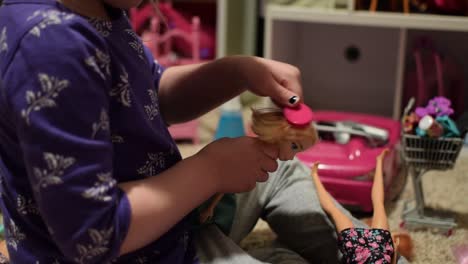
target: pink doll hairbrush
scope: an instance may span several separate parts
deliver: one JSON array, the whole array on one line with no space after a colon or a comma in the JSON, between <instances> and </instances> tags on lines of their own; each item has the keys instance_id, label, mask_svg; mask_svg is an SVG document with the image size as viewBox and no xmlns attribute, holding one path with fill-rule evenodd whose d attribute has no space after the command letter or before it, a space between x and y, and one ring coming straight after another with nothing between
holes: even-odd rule
<instances>
[{"instance_id":1,"label":"pink doll hairbrush","mask_svg":"<svg viewBox=\"0 0 468 264\"><path fill-rule=\"evenodd\" d=\"M289 123L295 126L303 127L308 126L311 124L313 117L313 113L311 109L306 105L302 103L301 103L294 107L284 107L283 112L284 116Z\"/></svg>"}]
</instances>

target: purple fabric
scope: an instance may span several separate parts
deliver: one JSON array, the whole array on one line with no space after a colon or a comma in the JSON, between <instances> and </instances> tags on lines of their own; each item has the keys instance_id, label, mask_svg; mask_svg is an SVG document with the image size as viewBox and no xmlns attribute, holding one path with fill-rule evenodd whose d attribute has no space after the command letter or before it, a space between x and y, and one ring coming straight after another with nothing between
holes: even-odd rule
<instances>
[{"instance_id":1,"label":"purple fabric","mask_svg":"<svg viewBox=\"0 0 468 264\"><path fill-rule=\"evenodd\" d=\"M4 83L0 91L0 175L1 209L3 213L8 247L12 263L196 263L188 216L157 241L140 250L117 259L119 248L129 229L131 209L126 196L117 185L123 182L154 176L172 166L182 158L159 112L157 88L163 69L153 60L131 28L122 10L109 9L113 21L91 20L74 14L53 0L6 0L0 10L0 76ZM159 224L156 218L153 225Z\"/></svg>"}]
</instances>

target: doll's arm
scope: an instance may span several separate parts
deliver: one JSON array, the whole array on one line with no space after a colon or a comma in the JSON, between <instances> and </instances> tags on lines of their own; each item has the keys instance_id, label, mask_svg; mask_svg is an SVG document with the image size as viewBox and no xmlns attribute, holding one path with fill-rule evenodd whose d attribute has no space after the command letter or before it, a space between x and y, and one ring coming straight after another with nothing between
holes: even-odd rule
<instances>
[{"instance_id":1,"label":"doll's arm","mask_svg":"<svg viewBox=\"0 0 468 264\"><path fill-rule=\"evenodd\" d=\"M200 223L204 223L212 217L214 213L214 209L215 209L217 205L224 195L223 193L219 193L215 195L210 202L209 206L204 209L200 214L199 219Z\"/></svg>"},{"instance_id":2,"label":"doll's arm","mask_svg":"<svg viewBox=\"0 0 468 264\"><path fill-rule=\"evenodd\" d=\"M410 12L410 0L403 0L404 13L407 14L411 13Z\"/></svg>"},{"instance_id":3,"label":"doll's arm","mask_svg":"<svg viewBox=\"0 0 468 264\"><path fill-rule=\"evenodd\" d=\"M318 170L319 162L315 162L312 168L312 177L315 184L320 203L325 212L331 216L336 226L337 232L341 232L343 229L354 227L354 225L350 219L342 212L336 207L335 203L328 192L324 187L319 178L318 174Z\"/></svg>"},{"instance_id":4,"label":"doll's arm","mask_svg":"<svg viewBox=\"0 0 468 264\"><path fill-rule=\"evenodd\" d=\"M378 0L371 0L370 6L369 10L373 12L375 12L377 9L378 4Z\"/></svg>"},{"instance_id":5,"label":"doll's arm","mask_svg":"<svg viewBox=\"0 0 468 264\"><path fill-rule=\"evenodd\" d=\"M387 230L389 229L389 227L384 205L384 195L383 164L383 160L389 149L385 149L376 159L376 166L374 178L371 195L373 206L373 211L372 228L379 228Z\"/></svg>"},{"instance_id":6,"label":"doll's arm","mask_svg":"<svg viewBox=\"0 0 468 264\"><path fill-rule=\"evenodd\" d=\"M395 253L394 259L397 259L399 254L404 257L409 261L412 261L414 257L414 245L411 237L409 233L405 232L392 232L392 238L394 243Z\"/></svg>"},{"instance_id":7,"label":"doll's arm","mask_svg":"<svg viewBox=\"0 0 468 264\"><path fill-rule=\"evenodd\" d=\"M399 238L398 237L393 241L394 243L394 254L393 254L391 263L393 264L397 264L398 258L398 252L397 250L399 246L400 242Z\"/></svg>"}]
</instances>

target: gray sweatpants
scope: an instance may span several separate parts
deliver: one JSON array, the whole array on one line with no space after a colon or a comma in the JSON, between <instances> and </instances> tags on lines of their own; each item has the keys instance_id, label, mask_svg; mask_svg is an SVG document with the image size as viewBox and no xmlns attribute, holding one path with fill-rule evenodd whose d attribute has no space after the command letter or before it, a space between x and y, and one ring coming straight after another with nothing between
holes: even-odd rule
<instances>
[{"instance_id":1,"label":"gray sweatpants","mask_svg":"<svg viewBox=\"0 0 468 264\"><path fill-rule=\"evenodd\" d=\"M199 233L195 239L198 254L202 264L248 264L271 263L277 264L296 263L339 263L340 254L337 245L337 238L334 225L321 208L310 173L310 169L296 159L292 161L281 162L277 172L270 174L269 180L264 183L259 183L253 191L237 195L237 207L233 226L229 236L224 235L215 225L205 226ZM259 218L265 220L277 235L277 239L271 247L259 249L249 252L244 251L239 244L253 229ZM365 227L365 224L351 216L347 211L338 204L336 205L351 218L356 227ZM405 259L400 259L399 264L406 263Z\"/></svg>"}]
</instances>

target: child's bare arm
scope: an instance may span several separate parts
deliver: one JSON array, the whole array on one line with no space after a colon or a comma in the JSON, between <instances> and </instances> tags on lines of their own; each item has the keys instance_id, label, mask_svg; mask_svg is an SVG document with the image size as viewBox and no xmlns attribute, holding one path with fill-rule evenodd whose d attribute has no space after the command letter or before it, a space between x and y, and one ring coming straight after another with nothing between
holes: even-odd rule
<instances>
[{"instance_id":1,"label":"child's bare arm","mask_svg":"<svg viewBox=\"0 0 468 264\"><path fill-rule=\"evenodd\" d=\"M155 177L121 184L120 186L127 195L132 210L130 227L121 249L120 253L124 254L140 248L151 242L156 240L165 233L192 210L216 192L218 188L215 177L216 172L211 167L208 160L195 156L186 159L180 162L171 168Z\"/></svg>"},{"instance_id":2,"label":"child's bare arm","mask_svg":"<svg viewBox=\"0 0 468 264\"><path fill-rule=\"evenodd\" d=\"M300 81L300 73L297 68L288 64L256 57L244 56L231 56L212 61L207 63L170 67L163 73L159 85L159 99L161 111L167 123L171 124L186 121L202 115L244 91L249 90L260 96L268 96L283 106L294 105L300 100L289 101L294 96L302 97L302 89Z\"/></svg>"},{"instance_id":3,"label":"child's bare arm","mask_svg":"<svg viewBox=\"0 0 468 264\"><path fill-rule=\"evenodd\" d=\"M241 80L233 78L236 74L234 68L227 59L219 59L211 62L171 67L164 71L159 84L159 99L161 112L167 123L173 124L190 120L200 116L206 113L230 99L245 91L246 87L241 82Z\"/></svg>"},{"instance_id":4,"label":"child's bare arm","mask_svg":"<svg viewBox=\"0 0 468 264\"><path fill-rule=\"evenodd\" d=\"M157 239L166 232L192 210L208 199L215 193L230 193L243 192L253 189L257 183L267 180L268 176L267 172L275 171L277 167L276 159L270 158L277 156L277 150L275 146L265 144L254 138L243 137L235 139L224 139L213 142L195 155L180 162L155 177L151 177L143 180L125 183L119 186L126 192L132 211L130 227L121 249L120 253L124 254L140 248Z\"/></svg>"}]
</instances>

